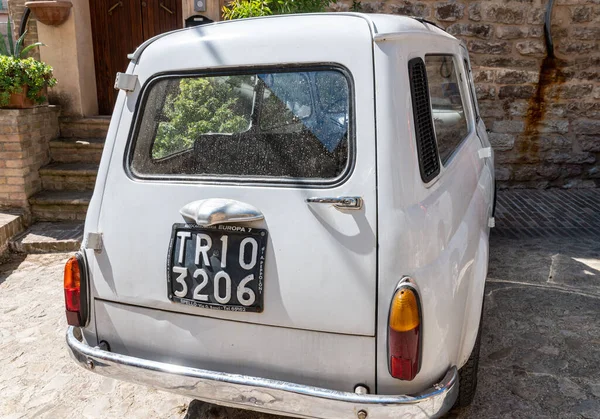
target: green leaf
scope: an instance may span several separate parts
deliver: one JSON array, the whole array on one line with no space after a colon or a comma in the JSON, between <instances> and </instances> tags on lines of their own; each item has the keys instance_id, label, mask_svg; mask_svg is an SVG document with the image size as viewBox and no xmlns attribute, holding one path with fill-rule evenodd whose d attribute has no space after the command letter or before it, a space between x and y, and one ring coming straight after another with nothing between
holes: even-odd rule
<instances>
[{"instance_id":1,"label":"green leaf","mask_svg":"<svg viewBox=\"0 0 600 419\"><path fill-rule=\"evenodd\" d=\"M14 47L12 35L11 20L12 19L8 18L7 23L7 32L9 51L10 55L14 55Z\"/></svg>"},{"instance_id":2,"label":"green leaf","mask_svg":"<svg viewBox=\"0 0 600 419\"><path fill-rule=\"evenodd\" d=\"M24 48L21 52L20 57L24 57L31 49L42 46L46 46L46 45L40 42L36 42L36 43L30 45Z\"/></svg>"},{"instance_id":3,"label":"green leaf","mask_svg":"<svg viewBox=\"0 0 600 419\"><path fill-rule=\"evenodd\" d=\"M16 58L20 58L21 56L21 50L27 31L25 31L19 38L16 43L15 48L14 55Z\"/></svg>"},{"instance_id":4,"label":"green leaf","mask_svg":"<svg viewBox=\"0 0 600 419\"><path fill-rule=\"evenodd\" d=\"M6 42L4 37L0 32L0 55L7 56L9 55L6 45Z\"/></svg>"}]
</instances>

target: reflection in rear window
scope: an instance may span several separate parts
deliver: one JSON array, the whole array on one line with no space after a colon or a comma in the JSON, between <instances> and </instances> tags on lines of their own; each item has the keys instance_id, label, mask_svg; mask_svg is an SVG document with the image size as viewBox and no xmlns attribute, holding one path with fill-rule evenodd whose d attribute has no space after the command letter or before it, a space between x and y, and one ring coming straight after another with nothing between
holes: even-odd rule
<instances>
[{"instance_id":1,"label":"reflection in rear window","mask_svg":"<svg viewBox=\"0 0 600 419\"><path fill-rule=\"evenodd\" d=\"M166 77L152 83L146 95L130 160L132 172L137 175L200 176L269 177L295 179L335 179L345 172L349 160L350 92L347 77L338 70L324 69L320 70L227 75Z\"/></svg>"}]
</instances>

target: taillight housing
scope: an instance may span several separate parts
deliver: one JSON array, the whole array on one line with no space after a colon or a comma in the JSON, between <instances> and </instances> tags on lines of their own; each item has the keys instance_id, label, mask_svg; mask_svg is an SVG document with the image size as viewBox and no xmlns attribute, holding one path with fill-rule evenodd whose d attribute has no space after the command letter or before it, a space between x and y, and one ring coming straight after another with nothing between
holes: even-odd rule
<instances>
[{"instance_id":1,"label":"taillight housing","mask_svg":"<svg viewBox=\"0 0 600 419\"><path fill-rule=\"evenodd\" d=\"M69 325L82 327L86 325L88 312L87 307L87 272L84 255L79 252L69 258L65 265L64 276L64 287L65 305L67 321Z\"/></svg>"},{"instance_id":2,"label":"taillight housing","mask_svg":"<svg viewBox=\"0 0 600 419\"><path fill-rule=\"evenodd\" d=\"M421 305L419 295L415 286L409 280L403 280L396 289L391 302L388 321L388 365L389 373L395 378L408 381L413 380L419 371L421 364Z\"/></svg>"}]
</instances>

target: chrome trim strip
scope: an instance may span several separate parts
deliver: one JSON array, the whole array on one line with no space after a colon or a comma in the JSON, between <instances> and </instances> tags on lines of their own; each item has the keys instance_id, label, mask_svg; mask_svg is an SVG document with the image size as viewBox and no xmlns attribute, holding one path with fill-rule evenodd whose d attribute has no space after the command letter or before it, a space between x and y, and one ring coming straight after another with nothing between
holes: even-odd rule
<instances>
[{"instance_id":1,"label":"chrome trim strip","mask_svg":"<svg viewBox=\"0 0 600 419\"><path fill-rule=\"evenodd\" d=\"M247 222L265 219L263 213L252 205L232 199L216 198L210 198L191 202L180 209L180 213L186 221L194 223L201 226L212 226L218 224L238 222Z\"/></svg>"},{"instance_id":2,"label":"chrome trim strip","mask_svg":"<svg viewBox=\"0 0 600 419\"><path fill-rule=\"evenodd\" d=\"M271 413L282 413L298 417L327 419L356 418L357 412L363 410L374 418L393 419L405 414L411 417L438 417L450 410L458 396L458 375L456 367L451 367L439 383L434 384L431 388L415 396L393 395L358 394L333 390L256 377L217 372L165 363L109 352L98 347L92 347L83 342L80 328L68 327L66 339L71 356L79 365L102 375L133 382L139 383L218 404Z\"/></svg>"}]
</instances>

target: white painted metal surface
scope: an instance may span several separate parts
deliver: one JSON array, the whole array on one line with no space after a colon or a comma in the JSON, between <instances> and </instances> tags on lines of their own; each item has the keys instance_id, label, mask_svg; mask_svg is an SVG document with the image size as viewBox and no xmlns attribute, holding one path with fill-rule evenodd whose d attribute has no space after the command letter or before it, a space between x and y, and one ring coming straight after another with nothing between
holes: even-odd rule
<instances>
[{"instance_id":1,"label":"white painted metal surface","mask_svg":"<svg viewBox=\"0 0 600 419\"><path fill-rule=\"evenodd\" d=\"M375 383L372 367L375 363L372 338L352 336L243 323L177 313L130 306L97 300L95 304L96 321L104 326L101 331L103 339L110 343L112 352L163 362L229 373L291 381L298 384L315 385L335 390L352 392L357 382L373 387ZM152 342L147 342L146 332L153 329ZM360 359L361 363L353 363L353 359ZM124 318L128 321L118 321Z\"/></svg>"},{"instance_id":2,"label":"white painted metal surface","mask_svg":"<svg viewBox=\"0 0 600 419\"><path fill-rule=\"evenodd\" d=\"M423 34L407 33L390 41L375 43L376 91L377 95L378 201L379 242L378 323L378 360L386 360L387 343L386 339L388 307L395 288L402 275L408 275L415 279L420 289L423 308L423 325L422 368L413 382L401 382L389 376L387 362L378 362L378 392L417 392L424 382L430 382L452 365L461 366L469 356L476 336L483 295L483 287L487 270L488 234L487 220L491 209L492 180L483 169L484 163L478 156L481 143L475 131L475 122L466 84L460 86L464 106L468 108L470 133L436 179L426 185L421 181L415 147L411 99L407 65L409 59L430 54L453 54L460 57L461 51L459 42L447 36L442 37Z\"/></svg>"},{"instance_id":3,"label":"white painted metal surface","mask_svg":"<svg viewBox=\"0 0 600 419\"><path fill-rule=\"evenodd\" d=\"M123 161L131 125L141 89L127 95L123 108L114 110L122 118L114 139L114 147L97 227L104 235L104 252L94 259L97 297L164 309L253 323L368 336L375 335L376 244L376 217L373 79L370 28L364 19L347 16L332 20L324 16L261 19L260 32L256 30L257 21L241 21L223 25L210 25L162 37L147 47L134 71L142 85L158 73L219 67L267 66L276 63L311 63L334 62L348 68L360 89L355 89L357 155L351 177L341 185L329 188L253 186L226 184L134 180L125 173ZM209 198L233 199L253 206L264 214L264 220L248 223L252 227L269 229L270 238L267 250L265 276L265 311L259 314L215 311L174 304L167 298L165 269L172 224L184 222L179 210L190 202ZM363 209L350 214L342 213L331 206L309 206L305 201L306 197L361 195L365 203ZM338 48L341 41L353 44L352 50ZM301 37L304 44L296 44Z\"/></svg>"},{"instance_id":4,"label":"white painted metal surface","mask_svg":"<svg viewBox=\"0 0 600 419\"><path fill-rule=\"evenodd\" d=\"M255 19L204 26L163 36L136 52L136 62L126 72L137 75L141 87L156 74L175 71L305 63L337 63L347 68L353 76L356 123L356 162L350 179L332 188L308 188L134 180L123 169L127 142L141 89L119 93L86 223L86 232L102 232L103 252L86 251L93 277L92 294L104 312L96 317L97 336L119 342L119 348L156 360L168 357L168 346L162 341L171 329L185 357L172 361L207 363L222 370L269 371L277 378L317 385L327 382L334 388L349 390L360 376L380 394L410 394L426 389L454 365L462 366L472 350L479 324L488 259L488 239L493 197L493 158L479 159L480 150L490 147L482 120L477 121L466 74L461 77L460 90L468 116L470 133L435 180L424 185L419 175L407 65L409 59L431 53L455 55L459 62L468 57L458 41L441 30L406 17L378 15L325 14ZM238 313L215 311L172 303L167 297L165 268L172 223L183 222L179 210L188 203L207 198L233 199L253 206L265 216L249 225L269 229L264 313ZM387 313L394 288L404 274L413 277L420 290L423 308L422 370L412 382L399 381L389 376L387 362ZM278 351L299 355L304 351L317 351L315 364L304 365L310 377L299 378L297 366L285 371ZM364 205L360 210L341 211L329 205L307 205L306 198L362 197ZM269 356L236 361L235 368L229 362L252 336L258 349ZM278 340L282 336L290 340L297 335L299 345L295 350ZM225 350L207 340L222 339L233 345ZM193 347L207 347L206 355L194 355ZM93 329L83 332L87 340L94 342ZM209 338L196 325L209 326ZM340 349L332 352L323 346Z\"/></svg>"}]
</instances>

